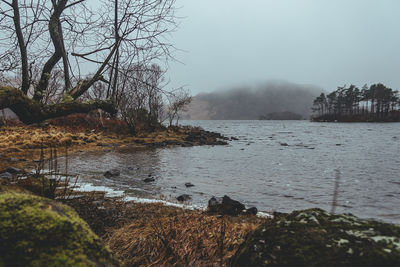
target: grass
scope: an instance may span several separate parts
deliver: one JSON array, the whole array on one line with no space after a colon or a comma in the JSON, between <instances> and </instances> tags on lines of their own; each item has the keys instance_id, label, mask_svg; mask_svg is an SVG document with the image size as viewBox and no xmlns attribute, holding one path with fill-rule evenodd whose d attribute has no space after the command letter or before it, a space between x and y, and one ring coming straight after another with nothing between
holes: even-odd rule
<instances>
[{"instance_id":1,"label":"grass","mask_svg":"<svg viewBox=\"0 0 400 267\"><path fill-rule=\"evenodd\" d=\"M98 128L91 129L91 128L78 127L74 128L61 125L49 125L44 127L19 125L15 126L4 126L0 127L0 171L10 166L21 168L32 165L30 160L39 160L42 146L44 146L45 154L50 156L50 147L64 148L65 146L69 146L69 153L81 151L104 150L104 145L111 145L122 148L126 147L130 149L147 147L148 144L160 143L164 141L174 141L183 142L191 129L176 129L164 130L152 133L141 133L136 136L127 135L127 134L122 135L118 133ZM59 149L59 157L64 155L63 149Z\"/></svg>"},{"instance_id":2,"label":"grass","mask_svg":"<svg viewBox=\"0 0 400 267\"><path fill-rule=\"evenodd\" d=\"M254 218L244 217L239 218L211 216L198 211L194 211L176 210L175 214L158 212L156 217L151 220L141 219L134 220L123 227L113 232L107 243L117 256L128 266L226 266L229 259L234 255L237 250L239 245L243 242L248 233L252 232L260 225L260 221Z\"/></svg>"}]
</instances>

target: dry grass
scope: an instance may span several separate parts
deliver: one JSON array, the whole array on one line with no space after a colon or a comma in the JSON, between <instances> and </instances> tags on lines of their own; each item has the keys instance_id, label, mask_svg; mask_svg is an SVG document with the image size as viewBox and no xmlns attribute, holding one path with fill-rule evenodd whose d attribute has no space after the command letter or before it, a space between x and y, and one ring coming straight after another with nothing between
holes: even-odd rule
<instances>
[{"instance_id":1,"label":"dry grass","mask_svg":"<svg viewBox=\"0 0 400 267\"><path fill-rule=\"evenodd\" d=\"M228 261L235 253L247 234L255 230L260 224L262 220L256 218L244 217L237 218L229 217L218 218L214 216L210 216L200 212L186 211L182 210L176 214L165 215L157 211L157 216L151 220L137 220L130 223L114 232L108 241L108 245L127 266L227 266Z\"/></svg>"},{"instance_id":2,"label":"dry grass","mask_svg":"<svg viewBox=\"0 0 400 267\"><path fill-rule=\"evenodd\" d=\"M102 194L94 192L86 194L83 198L65 200L65 203L73 207L98 235L102 237L118 258L128 266L227 266L228 261L235 253L246 236L267 220L253 216L245 216L233 217L229 216L221 217L212 216L201 211L195 211L157 204L149 204L126 202L113 198L107 198Z\"/></svg>"},{"instance_id":3,"label":"dry grass","mask_svg":"<svg viewBox=\"0 0 400 267\"><path fill-rule=\"evenodd\" d=\"M183 141L187 134L185 131L179 131L165 130L153 133L143 133L137 136L132 136L118 132L113 132L102 130L97 128L93 129L80 127L75 128L63 126L50 125L46 127L39 127L19 125L17 126L4 126L0 127L0 171L10 166L18 167L20 168L25 167L34 160L38 159L40 155L40 150L43 145L45 149L45 154L48 154L49 147L57 147L61 157L68 146L69 154L79 150L105 150L104 145L113 145L119 147L129 146L130 149L144 147L148 144L166 141Z\"/></svg>"}]
</instances>

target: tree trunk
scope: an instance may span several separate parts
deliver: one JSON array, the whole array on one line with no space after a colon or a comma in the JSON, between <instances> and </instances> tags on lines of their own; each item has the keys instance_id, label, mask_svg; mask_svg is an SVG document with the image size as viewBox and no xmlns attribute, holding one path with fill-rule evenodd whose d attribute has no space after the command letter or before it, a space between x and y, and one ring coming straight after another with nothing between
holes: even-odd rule
<instances>
[{"instance_id":1,"label":"tree trunk","mask_svg":"<svg viewBox=\"0 0 400 267\"><path fill-rule=\"evenodd\" d=\"M15 30L17 36L19 49L20 49L21 62L22 82L21 89L25 95L26 94L27 94L30 84L29 78L27 49L23 35L21 26L20 19L19 5L18 0L13 0L12 2L12 6L14 14L13 18Z\"/></svg>"},{"instance_id":2,"label":"tree trunk","mask_svg":"<svg viewBox=\"0 0 400 267\"><path fill-rule=\"evenodd\" d=\"M19 118L23 123L27 124L38 123L50 118L65 116L76 113L87 113L96 109L101 109L112 114L116 114L116 110L111 101L106 101L98 100L81 103L77 102L66 102L50 105L44 105L27 97L21 90L11 87L0 87L0 109L10 108Z\"/></svg>"},{"instance_id":3,"label":"tree trunk","mask_svg":"<svg viewBox=\"0 0 400 267\"><path fill-rule=\"evenodd\" d=\"M60 31L61 26L60 23L60 17L65 8L66 4L69 0L62 0L57 4L53 4L54 9L53 13L50 18L49 24L48 26L51 39L55 50L53 54L44 65L38 85L35 89L34 95L33 99L40 102L42 100L46 90L48 86L52 71L55 66L58 62L63 56L64 48L63 40L62 31Z\"/></svg>"}]
</instances>

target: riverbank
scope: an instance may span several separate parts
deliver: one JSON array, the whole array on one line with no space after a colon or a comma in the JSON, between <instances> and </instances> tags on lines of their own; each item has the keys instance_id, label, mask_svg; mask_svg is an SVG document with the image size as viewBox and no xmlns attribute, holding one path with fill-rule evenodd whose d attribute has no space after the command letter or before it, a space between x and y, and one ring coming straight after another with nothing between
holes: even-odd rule
<instances>
[{"instance_id":1,"label":"riverbank","mask_svg":"<svg viewBox=\"0 0 400 267\"><path fill-rule=\"evenodd\" d=\"M32 166L32 162L40 159L42 151L45 157L49 155L50 148L57 149L57 156L62 156L73 153L77 151L102 151L117 148L122 148L136 149L178 146L188 147L199 145L227 145L228 138L216 133L193 127L165 127L153 132L146 132L140 133L135 136L129 135L124 127L116 122L108 122L109 125L101 127L93 124L91 118L87 121L83 118L77 121L75 116L66 121L56 121L40 125L28 126L21 124L0 127L0 171L5 169L11 166L20 168Z\"/></svg>"},{"instance_id":2,"label":"riverbank","mask_svg":"<svg viewBox=\"0 0 400 267\"><path fill-rule=\"evenodd\" d=\"M227 261L232 257L249 232L253 231L266 220L248 215L236 217L211 215L199 210L191 210L159 204L127 202L117 198L105 197L105 192L73 192L62 181L57 189L51 179L26 172L41 161L48 160L54 162L59 157L71 154L78 151L105 151L118 148L140 149L175 146L216 145L226 145L228 138L216 133L193 127L176 127L164 128L152 133L143 133L136 136L131 136L117 130L102 129L97 127L82 127L81 123L71 127L72 123L67 126L54 123L47 124L28 126L19 124L0 127L0 173L3 175L0 182L0 194L31 194L53 198L75 209L79 215L125 265L149 265L155 263L165 266L196 264L205 265L227 265Z\"/></svg>"}]
</instances>

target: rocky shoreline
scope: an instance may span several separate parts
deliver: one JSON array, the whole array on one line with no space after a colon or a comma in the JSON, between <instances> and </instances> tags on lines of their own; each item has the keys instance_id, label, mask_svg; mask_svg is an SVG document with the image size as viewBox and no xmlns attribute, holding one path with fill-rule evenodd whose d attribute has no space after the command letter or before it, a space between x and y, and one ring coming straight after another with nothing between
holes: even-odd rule
<instances>
[{"instance_id":1,"label":"rocky shoreline","mask_svg":"<svg viewBox=\"0 0 400 267\"><path fill-rule=\"evenodd\" d=\"M178 128L132 137L94 130L78 131L50 125L44 127L32 127L24 126L0 128L0 239L0 266L25 265L44 265L121 266L333 266L376 266L379 262L389 266L400 266L400 226L368 220L363 220L348 214L340 215L328 213L319 209L312 209L285 214L275 213L273 218L256 217L257 207L247 207L228 196L210 198L207 211L192 210L155 203L139 203L116 198L106 197L104 192L76 192L43 174L25 173L23 168L43 154L54 156L56 150L59 156L84 150L107 150L111 148L148 149L175 146L214 145L226 145L229 139L219 134L196 128ZM107 175L117 175L118 170L110 170Z\"/></svg>"},{"instance_id":2,"label":"rocky shoreline","mask_svg":"<svg viewBox=\"0 0 400 267\"><path fill-rule=\"evenodd\" d=\"M125 135L114 132L109 132L97 129L77 129L59 126L47 125L41 127L20 125L18 126L0 127L0 171L12 166L20 168L28 165L34 160L38 160L43 149L45 156L50 148L57 148L58 156L69 154L79 151L106 151L117 148L141 149L146 148L161 148L175 146L189 147L203 145L228 145L228 140L232 140L220 134L193 127L175 127L167 128L151 133L143 133L136 136Z\"/></svg>"}]
</instances>

